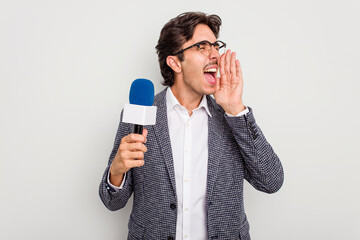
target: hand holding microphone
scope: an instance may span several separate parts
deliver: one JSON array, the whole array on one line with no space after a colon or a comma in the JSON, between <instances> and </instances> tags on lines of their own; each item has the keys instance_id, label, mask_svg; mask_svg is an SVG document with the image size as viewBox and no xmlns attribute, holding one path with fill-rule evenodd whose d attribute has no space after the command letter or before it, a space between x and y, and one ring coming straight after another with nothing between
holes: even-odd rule
<instances>
[{"instance_id":1,"label":"hand holding microphone","mask_svg":"<svg viewBox=\"0 0 360 240\"><path fill-rule=\"evenodd\" d=\"M125 173L130 169L134 167L140 167L144 165L144 155L147 150L145 144L148 131L142 127L145 125L154 125L156 120L156 106L152 106L154 98L154 87L151 81L144 79L137 79L132 83L129 96L130 104L125 104L122 121L125 122L134 124L134 128L132 133L122 138L122 139L117 152L110 167L110 182L116 186L120 186Z\"/></svg>"},{"instance_id":2,"label":"hand holding microphone","mask_svg":"<svg viewBox=\"0 0 360 240\"><path fill-rule=\"evenodd\" d=\"M113 160L112 164L110 168L110 182L116 186L120 186L123 179L124 174L130 169L134 167L140 167L144 165L144 155L147 149L144 143L146 142L147 131L145 128L142 135L138 134L132 133L126 136L122 139L120 144L116 155Z\"/></svg>"}]
</instances>

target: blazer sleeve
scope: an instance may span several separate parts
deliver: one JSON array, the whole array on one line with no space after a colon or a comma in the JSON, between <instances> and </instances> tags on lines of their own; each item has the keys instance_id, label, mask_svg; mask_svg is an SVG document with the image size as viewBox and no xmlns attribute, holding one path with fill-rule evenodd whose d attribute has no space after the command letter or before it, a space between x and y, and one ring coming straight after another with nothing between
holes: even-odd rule
<instances>
[{"instance_id":1,"label":"blazer sleeve","mask_svg":"<svg viewBox=\"0 0 360 240\"><path fill-rule=\"evenodd\" d=\"M250 184L258 190L268 193L273 193L278 191L282 186L284 179L284 174L282 165L278 157L271 146L267 141L259 126L257 125L251 108L249 106L249 112L243 116L237 117L229 117L225 114L225 118L233 133L235 139L239 147L244 163L244 177Z\"/></svg>"},{"instance_id":2,"label":"blazer sleeve","mask_svg":"<svg viewBox=\"0 0 360 240\"><path fill-rule=\"evenodd\" d=\"M109 171L110 166L116 154L120 144L122 138L127 135L131 133L131 124L125 123L122 122L123 111L122 111L118 128L116 135L115 140L112 151L109 158L108 164L103 175L99 188L99 194L101 199L104 204L109 210L114 211L122 208L125 206L133 191L132 184L132 173L131 169L127 172L125 181L124 185L121 190L116 191L109 186L107 182L107 178Z\"/></svg>"}]
</instances>

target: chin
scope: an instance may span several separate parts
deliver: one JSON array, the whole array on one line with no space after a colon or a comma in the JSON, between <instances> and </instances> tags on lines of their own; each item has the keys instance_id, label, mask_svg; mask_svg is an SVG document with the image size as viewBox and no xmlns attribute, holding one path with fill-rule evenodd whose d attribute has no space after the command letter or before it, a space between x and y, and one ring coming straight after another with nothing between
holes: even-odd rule
<instances>
[{"instance_id":1,"label":"chin","mask_svg":"<svg viewBox=\"0 0 360 240\"><path fill-rule=\"evenodd\" d=\"M205 92L202 94L207 95L211 95L215 93L216 89L216 85L212 85L214 86L206 87L205 87L203 92Z\"/></svg>"}]
</instances>

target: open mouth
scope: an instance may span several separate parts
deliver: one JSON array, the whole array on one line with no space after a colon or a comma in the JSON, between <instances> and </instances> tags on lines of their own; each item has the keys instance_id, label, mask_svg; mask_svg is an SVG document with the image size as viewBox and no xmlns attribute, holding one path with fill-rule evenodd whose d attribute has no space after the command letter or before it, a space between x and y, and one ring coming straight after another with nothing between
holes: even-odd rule
<instances>
[{"instance_id":1,"label":"open mouth","mask_svg":"<svg viewBox=\"0 0 360 240\"><path fill-rule=\"evenodd\" d=\"M205 78L211 85L215 85L216 83L217 67L218 66L211 66L209 67L204 70L204 74Z\"/></svg>"}]
</instances>

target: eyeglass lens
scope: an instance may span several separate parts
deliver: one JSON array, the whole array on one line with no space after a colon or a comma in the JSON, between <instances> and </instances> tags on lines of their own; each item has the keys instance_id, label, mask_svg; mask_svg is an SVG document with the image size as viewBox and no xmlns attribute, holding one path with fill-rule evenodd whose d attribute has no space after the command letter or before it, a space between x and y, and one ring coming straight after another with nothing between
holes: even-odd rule
<instances>
[{"instance_id":1,"label":"eyeglass lens","mask_svg":"<svg viewBox=\"0 0 360 240\"><path fill-rule=\"evenodd\" d=\"M224 53L225 47L221 47L223 46L223 44L219 42L215 42L214 45L207 41L204 41L199 43L199 48L200 52L206 55L207 55L211 52L212 48L212 45L214 46L215 50L217 50L218 51L220 55Z\"/></svg>"}]
</instances>

